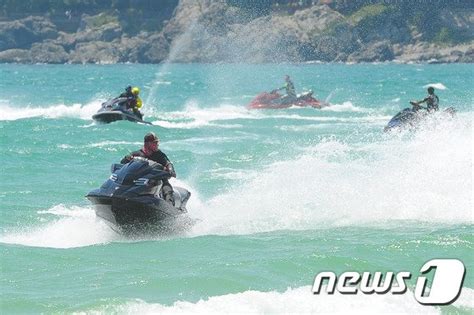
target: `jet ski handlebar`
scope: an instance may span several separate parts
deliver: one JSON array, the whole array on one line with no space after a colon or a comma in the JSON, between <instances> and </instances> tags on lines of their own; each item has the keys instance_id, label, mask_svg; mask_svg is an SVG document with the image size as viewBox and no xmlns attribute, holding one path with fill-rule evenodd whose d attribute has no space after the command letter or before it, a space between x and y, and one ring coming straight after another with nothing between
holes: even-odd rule
<instances>
[{"instance_id":1,"label":"jet ski handlebar","mask_svg":"<svg viewBox=\"0 0 474 315\"><path fill-rule=\"evenodd\" d=\"M135 162L139 162L146 163L150 169L148 177L151 179L161 179L165 178L168 179L172 177L176 177L176 173L175 173L173 165L170 163L165 167L161 164L152 160L142 157L135 156L129 163L134 161ZM124 165L129 164L120 164L116 163L111 165L111 173L115 173L121 169Z\"/></svg>"},{"instance_id":2,"label":"jet ski handlebar","mask_svg":"<svg viewBox=\"0 0 474 315\"><path fill-rule=\"evenodd\" d=\"M414 110L418 110L421 109L426 110L428 109L420 105L420 102L414 101L410 101L409 103L413 106Z\"/></svg>"},{"instance_id":3,"label":"jet ski handlebar","mask_svg":"<svg viewBox=\"0 0 474 315\"><path fill-rule=\"evenodd\" d=\"M164 166L163 165L159 163L144 157L136 156L134 156L133 159L135 161L142 161L148 163L149 166L154 169L156 168L157 169L163 170L164 168Z\"/></svg>"}]
</instances>

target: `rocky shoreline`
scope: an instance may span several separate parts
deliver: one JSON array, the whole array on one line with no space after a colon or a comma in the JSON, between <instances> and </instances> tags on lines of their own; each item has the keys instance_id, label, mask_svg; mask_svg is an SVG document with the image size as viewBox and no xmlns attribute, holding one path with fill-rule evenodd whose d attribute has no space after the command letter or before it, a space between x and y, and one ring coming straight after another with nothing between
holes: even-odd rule
<instances>
[{"instance_id":1,"label":"rocky shoreline","mask_svg":"<svg viewBox=\"0 0 474 315\"><path fill-rule=\"evenodd\" d=\"M433 63L474 63L474 42L472 32L474 25L474 13L469 10L440 12L441 21L449 27L467 35L467 40L455 44L425 41L422 33L400 22L400 16L392 12L375 15L354 14L348 17L326 5L314 5L290 14L275 12L256 17L250 16L247 11L222 1L198 0L179 2L170 19L166 21L160 31L150 32L142 31L132 35L124 31L119 19L111 13L102 13L93 16L82 14L77 32L66 32L59 30L53 20L45 16L30 16L19 20L0 22L0 63L30 63L75 64L154 63L171 62L190 63L194 62L207 63L221 62L238 63L306 62L310 61L359 63L392 61L404 63L418 62ZM381 18L384 23L375 23Z\"/></svg>"}]
</instances>

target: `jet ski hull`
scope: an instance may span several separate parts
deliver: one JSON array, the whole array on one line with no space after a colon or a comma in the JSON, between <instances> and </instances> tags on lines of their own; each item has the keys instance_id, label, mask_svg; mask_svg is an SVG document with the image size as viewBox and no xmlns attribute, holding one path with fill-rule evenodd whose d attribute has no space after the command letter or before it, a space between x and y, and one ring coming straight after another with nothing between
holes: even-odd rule
<instances>
[{"instance_id":1,"label":"jet ski hull","mask_svg":"<svg viewBox=\"0 0 474 315\"><path fill-rule=\"evenodd\" d=\"M102 123L110 123L115 121L122 120L130 121L139 123L152 124L149 122L143 121L141 117L128 109L126 105L128 100L125 98L116 98L103 103L102 106L97 113L91 117L96 121Z\"/></svg>"},{"instance_id":2,"label":"jet ski hull","mask_svg":"<svg viewBox=\"0 0 474 315\"><path fill-rule=\"evenodd\" d=\"M142 158L137 157L126 164L113 164L111 169L112 173L108 180L99 188L91 191L85 196L92 202L97 217L102 219L117 232L125 234L139 234L151 232L171 232L181 229L176 224L179 218L187 212L186 204L191 195L189 191L180 187L173 187L174 204L164 200L160 194L163 180L171 177L170 173L164 170L161 164Z\"/></svg>"},{"instance_id":3,"label":"jet ski hull","mask_svg":"<svg viewBox=\"0 0 474 315\"><path fill-rule=\"evenodd\" d=\"M387 132L406 128L407 129L414 128L417 123L421 118L416 111L415 111L410 108L406 108L393 117L384 128L384 131Z\"/></svg>"},{"instance_id":4,"label":"jet ski hull","mask_svg":"<svg viewBox=\"0 0 474 315\"><path fill-rule=\"evenodd\" d=\"M247 109L282 109L289 108L294 106L303 107L310 107L318 109L329 105L327 103L320 101L312 97L312 93L308 93L300 95L294 100L286 103L279 93L267 93L265 92L260 94L252 100L252 102L247 105Z\"/></svg>"},{"instance_id":5,"label":"jet ski hull","mask_svg":"<svg viewBox=\"0 0 474 315\"><path fill-rule=\"evenodd\" d=\"M456 113L456 109L450 107L442 111L436 112L431 114L426 111L422 111L420 110L416 111L411 108L405 108L392 118L384 128L384 132L389 132L397 130L413 130L417 128L421 121L425 119L429 116L434 115L440 119L450 119L454 117Z\"/></svg>"},{"instance_id":6,"label":"jet ski hull","mask_svg":"<svg viewBox=\"0 0 474 315\"><path fill-rule=\"evenodd\" d=\"M185 212L174 207L164 200L150 196L142 196L139 201L137 200L113 197L105 197L91 193L86 197L93 203L96 216L106 221L107 224L112 227L115 231L126 234L136 234L146 232L163 231L168 230L172 227L172 223Z\"/></svg>"},{"instance_id":7,"label":"jet ski hull","mask_svg":"<svg viewBox=\"0 0 474 315\"><path fill-rule=\"evenodd\" d=\"M102 123L109 123L120 120L125 120L135 122L145 122L134 115L125 113L120 111L103 111L105 112L100 112L93 115L92 118L96 121Z\"/></svg>"}]
</instances>

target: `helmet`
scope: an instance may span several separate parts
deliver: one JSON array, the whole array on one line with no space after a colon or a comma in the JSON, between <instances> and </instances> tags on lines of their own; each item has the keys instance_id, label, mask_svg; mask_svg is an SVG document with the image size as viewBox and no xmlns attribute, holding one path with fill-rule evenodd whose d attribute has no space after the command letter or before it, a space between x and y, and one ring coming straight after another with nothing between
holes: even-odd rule
<instances>
[{"instance_id":1,"label":"helmet","mask_svg":"<svg viewBox=\"0 0 474 315\"><path fill-rule=\"evenodd\" d=\"M428 89L428 93L433 93L434 92L434 88L432 87L428 87L427 91Z\"/></svg>"},{"instance_id":2,"label":"helmet","mask_svg":"<svg viewBox=\"0 0 474 315\"><path fill-rule=\"evenodd\" d=\"M140 89L137 87L133 87L131 91L133 93L131 94L138 95L140 93Z\"/></svg>"},{"instance_id":3,"label":"helmet","mask_svg":"<svg viewBox=\"0 0 474 315\"><path fill-rule=\"evenodd\" d=\"M125 90L127 91L125 92L131 92L132 88L131 86L127 86Z\"/></svg>"}]
</instances>

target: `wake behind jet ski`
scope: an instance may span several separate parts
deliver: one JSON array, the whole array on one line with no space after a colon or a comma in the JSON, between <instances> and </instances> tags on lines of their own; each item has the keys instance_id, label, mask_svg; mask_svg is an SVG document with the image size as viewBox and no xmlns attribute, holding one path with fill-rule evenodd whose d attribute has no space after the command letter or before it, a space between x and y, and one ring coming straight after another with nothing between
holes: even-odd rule
<instances>
[{"instance_id":1,"label":"wake behind jet ski","mask_svg":"<svg viewBox=\"0 0 474 315\"><path fill-rule=\"evenodd\" d=\"M150 232L169 232L173 231L178 218L183 216L187 211L186 204L191 194L188 190L180 187L174 187L174 205L164 200L161 191L162 181L173 176L160 164L142 157L135 157L128 164L113 164L111 168L112 173L110 177L100 188L89 192L86 196L94 205L96 215L106 221L112 228L120 233L129 234L138 234Z\"/></svg>"},{"instance_id":2,"label":"wake behind jet ski","mask_svg":"<svg viewBox=\"0 0 474 315\"><path fill-rule=\"evenodd\" d=\"M384 132L405 129L415 129L420 123L422 121L431 115L436 115L436 111L430 111L426 108L419 105L421 103L416 101L412 101L409 103L413 106L410 108L406 108L401 111L394 116L388 123L384 128ZM457 111L453 107L450 107L441 112L445 117L453 117Z\"/></svg>"},{"instance_id":3,"label":"wake behind jet ski","mask_svg":"<svg viewBox=\"0 0 474 315\"><path fill-rule=\"evenodd\" d=\"M329 105L328 103L315 99L311 91L297 95L295 99L288 101L280 94L274 90L269 93L265 92L261 93L254 98L247 106L248 109L279 109L288 108L293 106L306 107L311 107L319 109Z\"/></svg>"}]
</instances>

